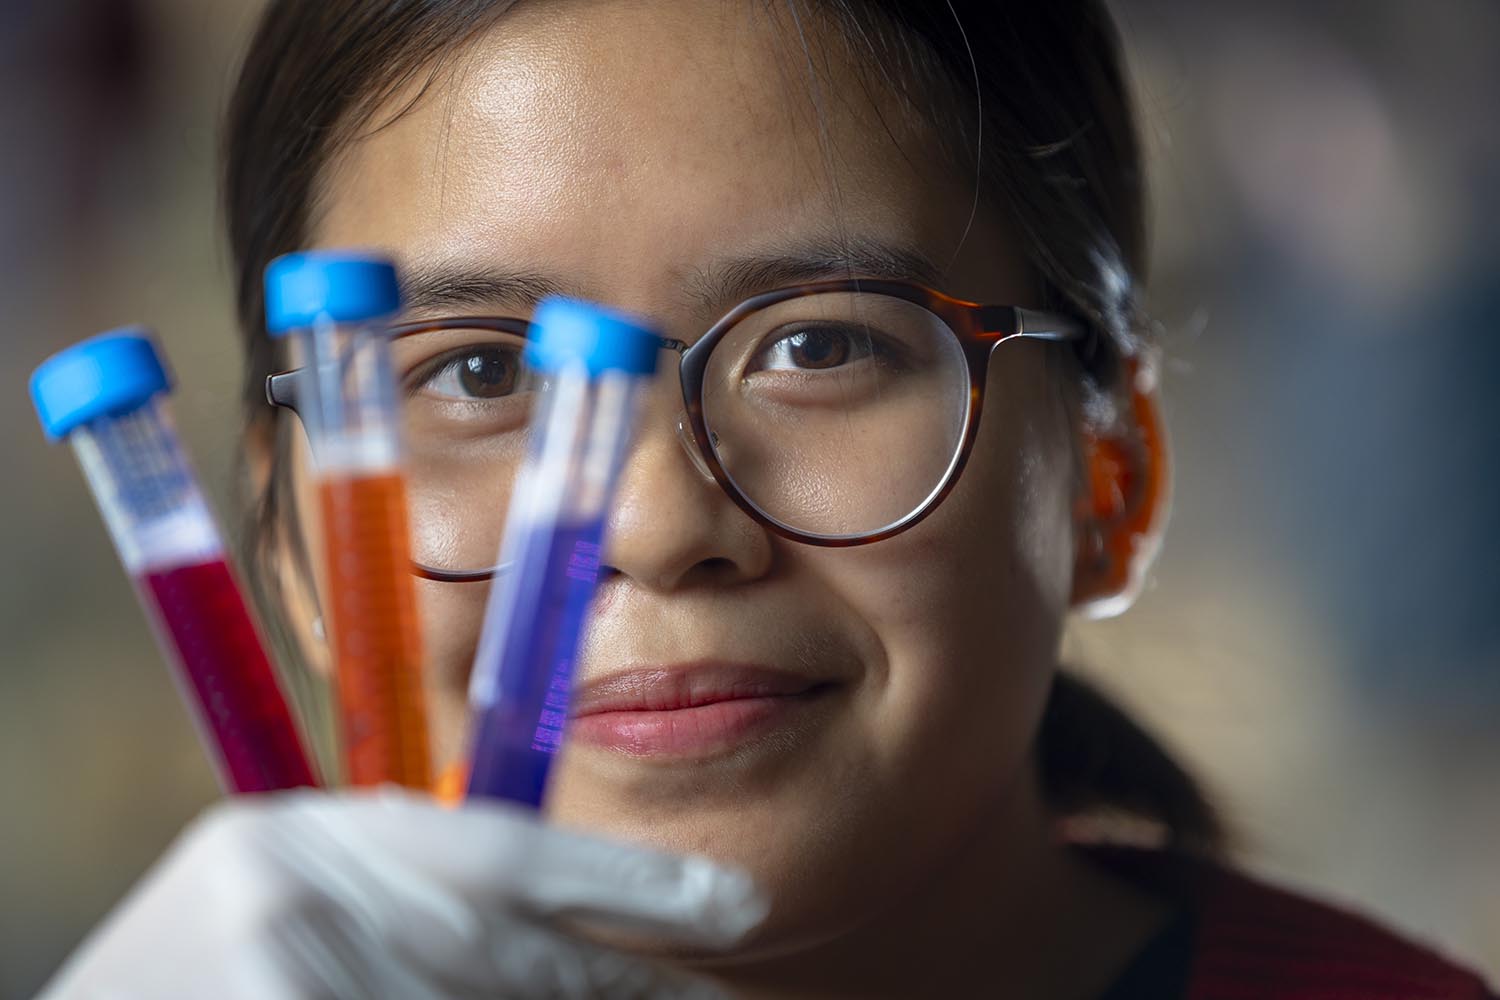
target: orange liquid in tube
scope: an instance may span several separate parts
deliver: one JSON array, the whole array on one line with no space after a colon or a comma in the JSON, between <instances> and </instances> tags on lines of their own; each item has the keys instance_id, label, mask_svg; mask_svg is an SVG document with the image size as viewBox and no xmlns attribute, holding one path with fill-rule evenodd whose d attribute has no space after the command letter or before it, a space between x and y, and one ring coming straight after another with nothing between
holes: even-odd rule
<instances>
[{"instance_id":1,"label":"orange liquid in tube","mask_svg":"<svg viewBox=\"0 0 1500 1000\"><path fill-rule=\"evenodd\" d=\"M397 472L382 472L325 480L320 487L331 605L330 638L333 644L347 783L361 787L389 782L424 790L432 788L431 757L426 721L421 648L414 579L403 557L408 551L409 527L403 480Z\"/></svg>"}]
</instances>

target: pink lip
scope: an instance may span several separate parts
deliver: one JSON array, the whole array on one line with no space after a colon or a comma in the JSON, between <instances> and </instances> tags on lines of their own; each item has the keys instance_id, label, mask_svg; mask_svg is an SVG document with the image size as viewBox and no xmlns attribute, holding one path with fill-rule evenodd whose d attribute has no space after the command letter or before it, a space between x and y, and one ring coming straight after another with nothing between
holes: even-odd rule
<instances>
[{"instance_id":1,"label":"pink lip","mask_svg":"<svg viewBox=\"0 0 1500 1000\"><path fill-rule=\"evenodd\" d=\"M791 724L799 713L830 686L827 682L754 665L699 663L632 670L587 683L575 694L568 738L634 757L699 757L734 748L762 733Z\"/></svg>"}]
</instances>

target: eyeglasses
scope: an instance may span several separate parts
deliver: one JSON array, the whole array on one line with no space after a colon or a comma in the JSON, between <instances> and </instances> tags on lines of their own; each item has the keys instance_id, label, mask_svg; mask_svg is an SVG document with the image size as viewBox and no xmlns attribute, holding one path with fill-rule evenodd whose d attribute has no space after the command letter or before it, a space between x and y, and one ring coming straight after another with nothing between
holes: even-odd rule
<instances>
[{"instance_id":1,"label":"eyeglasses","mask_svg":"<svg viewBox=\"0 0 1500 1000\"><path fill-rule=\"evenodd\" d=\"M678 353L684 410L675 429L694 466L754 520L789 540L820 546L852 546L894 537L931 513L955 485L977 433L990 356L1000 344L1019 339L1074 342L1090 335L1082 324L1065 316L1009 306L973 304L906 282L852 279L799 285L754 296L732 309L693 344L662 337L661 347ZM397 324L390 328L395 366L400 377L415 574L438 581L469 582L493 577L509 497L527 446L533 402L545 381L523 361L531 324L520 318L463 317ZM267 377L268 401L297 411L299 368Z\"/></svg>"}]
</instances>

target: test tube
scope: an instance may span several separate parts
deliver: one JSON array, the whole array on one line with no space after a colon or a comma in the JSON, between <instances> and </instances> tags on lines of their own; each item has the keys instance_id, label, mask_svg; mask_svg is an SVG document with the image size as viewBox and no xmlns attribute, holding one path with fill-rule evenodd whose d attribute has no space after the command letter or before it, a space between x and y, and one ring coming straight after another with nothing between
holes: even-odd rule
<instances>
[{"instance_id":1,"label":"test tube","mask_svg":"<svg viewBox=\"0 0 1500 1000\"><path fill-rule=\"evenodd\" d=\"M177 436L168 406L169 378L146 330L124 327L86 340L46 360L33 374L29 386L43 429L52 440L67 439L77 456L127 573L131 576L225 791L249 793L318 784L292 715L226 557L223 541Z\"/></svg>"},{"instance_id":2,"label":"test tube","mask_svg":"<svg viewBox=\"0 0 1500 1000\"><path fill-rule=\"evenodd\" d=\"M422 648L409 553L409 518L401 459L399 411L386 322L401 306L394 265L378 257L342 251L313 251L273 259L264 274L267 327L273 337L293 336L303 371L297 387L299 412L309 439L320 502L328 605L323 609L334 659L339 723L347 783L361 787L389 782L424 790L430 787L431 768L422 679Z\"/></svg>"},{"instance_id":3,"label":"test tube","mask_svg":"<svg viewBox=\"0 0 1500 1000\"><path fill-rule=\"evenodd\" d=\"M498 563L509 567L492 586L471 680L470 702L476 724L468 793L540 808L553 756L559 751L567 718L574 662L586 610L595 591L605 520L632 429L639 390L655 369L661 338L632 319L581 302L553 298L540 304L533 319L538 334L527 344L526 361L545 381L532 422L534 432L510 505Z\"/></svg>"}]
</instances>

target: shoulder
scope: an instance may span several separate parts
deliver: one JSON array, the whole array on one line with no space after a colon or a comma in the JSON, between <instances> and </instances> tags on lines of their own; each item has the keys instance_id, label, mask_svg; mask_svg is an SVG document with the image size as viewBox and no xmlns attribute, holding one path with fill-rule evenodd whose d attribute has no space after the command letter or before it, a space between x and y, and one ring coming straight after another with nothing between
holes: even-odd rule
<instances>
[{"instance_id":1,"label":"shoulder","mask_svg":"<svg viewBox=\"0 0 1500 1000\"><path fill-rule=\"evenodd\" d=\"M1225 998L1274 995L1267 988L1298 989L1298 996L1365 998L1369 1000L1482 1000L1490 995L1476 974L1360 915L1278 888L1229 869L1205 866L1198 885L1198 933L1191 981L1199 995Z\"/></svg>"},{"instance_id":2,"label":"shoulder","mask_svg":"<svg viewBox=\"0 0 1500 1000\"><path fill-rule=\"evenodd\" d=\"M1231 868L1163 852L1109 849L1089 849L1089 853L1126 877L1153 882L1176 896L1193 914L1194 935L1187 996L1219 1000L1463 1000L1494 1000L1477 974L1364 916L1272 885Z\"/></svg>"}]
</instances>

